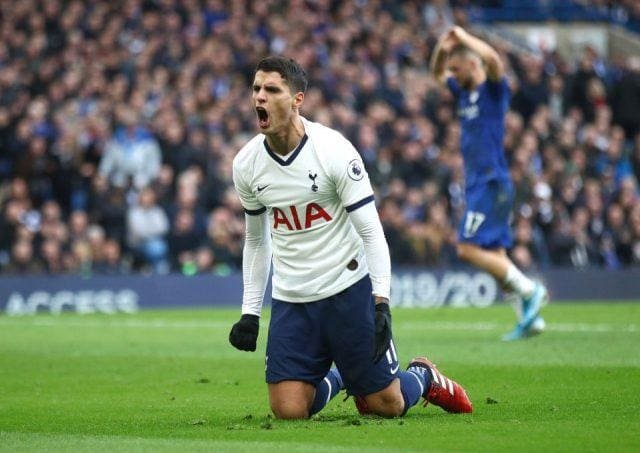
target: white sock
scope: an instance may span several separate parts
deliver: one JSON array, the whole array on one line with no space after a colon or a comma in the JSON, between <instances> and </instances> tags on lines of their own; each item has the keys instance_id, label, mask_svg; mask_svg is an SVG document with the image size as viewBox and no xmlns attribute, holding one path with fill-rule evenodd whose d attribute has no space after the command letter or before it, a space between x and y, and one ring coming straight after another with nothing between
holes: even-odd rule
<instances>
[{"instance_id":1,"label":"white sock","mask_svg":"<svg viewBox=\"0 0 640 453\"><path fill-rule=\"evenodd\" d=\"M522 320L523 313L522 312L521 295L520 297L517 293L510 289L503 289L503 296L505 303L507 303L512 307L516 314L518 321Z\"/></svg>"},{"instance_id":2,"label":"white sock","mask_svg":"<svg viewBox=\"0 0 640 453\"><path fill-rule=\"evenodd\" d=\"M533 292L535 288L535 284L532 280L527 277L516 267L511 263L508 268L507 274L505 281L506 286L510 288L522 297L529 297Z\"/></svg>"}]
</instances>

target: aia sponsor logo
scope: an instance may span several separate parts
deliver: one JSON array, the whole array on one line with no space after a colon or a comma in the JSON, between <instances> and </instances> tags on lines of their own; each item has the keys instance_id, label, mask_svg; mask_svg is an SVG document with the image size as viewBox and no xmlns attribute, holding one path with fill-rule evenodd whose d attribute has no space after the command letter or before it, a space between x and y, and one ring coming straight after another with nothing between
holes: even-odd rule
<instances>
[{"instance_id":1,"label":"aia sponsor logo","mask_svg":"<svg viewBox=\"0 0 640 453\"><path fill-rule=\"evenodd\" d=\"M299 212L297 207L293 205L283 209L275 207L273 209L273 229L289 230L289 231L309 229L317 222L322 221L328 222L332 220L331 215L317 203L310 203L305 207L304 212Z\"/></svg>"}]
</instances>

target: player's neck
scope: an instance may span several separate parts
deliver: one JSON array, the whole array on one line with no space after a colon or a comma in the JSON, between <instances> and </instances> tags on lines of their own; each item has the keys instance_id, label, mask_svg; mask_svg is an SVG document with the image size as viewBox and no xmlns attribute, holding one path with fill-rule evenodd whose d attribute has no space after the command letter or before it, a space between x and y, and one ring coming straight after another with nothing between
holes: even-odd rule
<instances>
[{"instance_id":1,"label":"player's neck","mask_svg":"<svg viewBox=\"0 0 640 453\"><path fill-rule=\"evenodd\" d=\"M288 154L298 146L305 134L304 126L299 116L295 116L289 124L283 130L275 132L276 133L266 135L267 142L271 150L277 154L284 156Z\"/></svg>"},{"instance_id":2,"label":"player's neck","mask_svg":"<svg viewBox=\"0 0 640 453\"><path fill-rule=\"evenodd\" d=\"M471 86L469 87L469 91L473 91L486 81L487 77L486 73L483 71L479 71L475 73L471 79Z\"/></svg>"}]
</instances>

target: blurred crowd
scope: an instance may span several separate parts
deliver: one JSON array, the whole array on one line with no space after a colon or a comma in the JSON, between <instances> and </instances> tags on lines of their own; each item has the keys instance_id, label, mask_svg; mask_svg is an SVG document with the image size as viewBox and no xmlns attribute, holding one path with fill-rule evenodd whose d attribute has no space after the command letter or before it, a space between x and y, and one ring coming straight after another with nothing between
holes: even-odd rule
<instances>
[{"instance_id":1,"label":"blurred crowd","mask_svg":"<svg viewBox=\"0 0 640 453\"><path fill-rule=\"evenodd\" d=\"M123 274L134 272L228 273L240 268L244 219L231 179L231 163L236 152L257 130L249 89L255 63L270 53L292 56L307 68L310 83L302 114L342 131L358 148L368 168L395 265L456 266L455 231L462 211L464 179L453 98L429 76L427 63L437 37L453 24L468 25L463 2L429 1L235 0L75 1L25 0L0 3L0 272L6 274ZM621 268L640 264L640 206L637 183L640 177L640 60L606 60L588 47L571 62L555 54L516 53L505 43L495 43L507 66L514 99L507 118L506 151L517 190L512 258L526 270L554 266Z\"/></svg>"},{"instance_id":2,"label":"blurred crowd","mask_svg":"<svg viewBox=\"0 0 640 453\"><path fill-rule=\"evenodd\" d=\"M495 0L451 0L450 3L456 6L465 7L472 19L488 22L526 22L547 21L570 22L593 22L608 23L623 27L636 33L640 32L640 2L635 0Z\"/></svg>"}]
</instances>

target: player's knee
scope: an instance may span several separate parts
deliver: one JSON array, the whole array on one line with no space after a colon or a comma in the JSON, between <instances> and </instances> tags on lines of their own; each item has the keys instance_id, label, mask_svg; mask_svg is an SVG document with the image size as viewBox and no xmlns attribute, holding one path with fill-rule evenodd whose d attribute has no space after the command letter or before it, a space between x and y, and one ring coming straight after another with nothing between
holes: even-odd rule
<instances>
[{"instance_id":1,"label":"player's knee","mask_svg":"<svg viewBox=\"0 0 640 453\"><path fill-rule=\"evenodd\" d=\"M307 406L304 402L290 401L281 401L277 403L271 403L271 409L274 415L278 419L305 419L309 417L309 411Z\"/></svg>"},{"instance_id":2,"label":"player's knee","mask_svg":"<svg viewBox=\"0 0 640 453\"><path fill-rule=\"evenodd\" d=\"M404 412L404 402L401 396L397 397L391 397L379 398L369 404L369 410L374 413L380 416L389 418L401 416Z\"/></svg>"},{"instance_id":3,"label":"player's knee","mask_svg":"<svg viewBox=\"0 0 640 453\"><path fill-rule=\"evenodd\" d=\"M276 384L269 384L269 398L271 409L276 418L281 419L304 419L309 417L309 410L313 402L315 388L310 384L299 381L283 381Z\"/></svg>"},{"instance_id":4,"label":"player's knee","mask_svg":"<svg viewBox=\"0 0 640 453\"><path fill-rule=\"evenodd\" d=\"M404 411L404 400L400 391L399 383L395 381L382 391L366 396L365 399L369 411L383 417L397 417L403 415Z\"/></svg>"}]
</instances>

